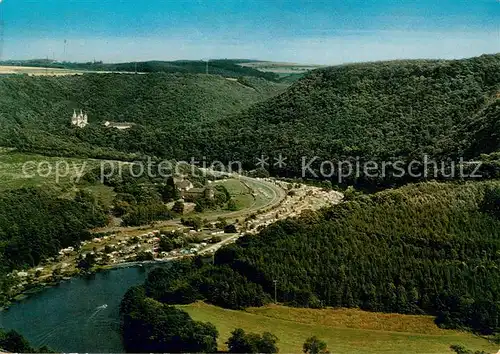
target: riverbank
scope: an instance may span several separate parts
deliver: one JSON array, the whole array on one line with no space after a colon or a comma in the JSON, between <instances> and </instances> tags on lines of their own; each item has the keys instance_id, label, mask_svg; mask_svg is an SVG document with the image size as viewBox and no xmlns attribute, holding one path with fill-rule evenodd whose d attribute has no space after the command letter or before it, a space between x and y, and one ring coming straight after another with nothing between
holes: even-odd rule
<instances>
[{"instance_id":1,"label":"riverbank","mask_svg":"<svg viewBox=\"0 0 500 354\"><path fill-rule=\"evenodd\" d=\"M124 351L121 342L119 323L119 305L125 293L130 287L143 284L150 270L156 267L168 266L168 262L162 262L158 264L146 264L142 267L137 266L133 267L106 269L87 276L78 276L48 288L12 305L8 311L0 312L0 326L8 330L12 329L21 333L34 346L38 347L46 345L57 352L71 352L119 353Z\"/></svg>"},{"instance_id":2,"label":"riverbank","mask_svg":"<svg viewBox=\"0 0 500 354\"><path fill-rule=\"evenodd\" d=\"M245 233L254 234L264 227L287 217L294 217L306 210L317 210L326 206L338 203L342 200L342 194L320 188L269 179L257 179L246 177L239 179L227 179L219 182L227 184L229 191L236 195L240 192L237 184L241 183L256 198L254 202L247 205L246 209L233 212L223 211L222 213L212 212L199 214L195 213L184 216L204 217L208 226L198 230L182 225L180 220L174 220L148 227L120 228L113 227L94 230L94 239L82 243L76 247L69 247L60 251L58 256L49 259L39 266L25 271L11 273L18 282L11 291L6 305L49 287L54 286L65 280L87 273L107 269L131 267L136 265L171 261L197 255L209 256L225 245L234 242ZM160 248L160 241L162 237L175 238L184 246L166 252ZM220 222L222 216L228 217L240 231L232 234L225 233L221 225L218 229L215 225ZM92 259L92 263L85 264L84 259ZM208 220L220 220L212 223Z\"/></svg>"},{"instance_id":3,"label":"riverbank","mask_svg":"<svg viewBox=\"0 0 500 354\"><path fill-rule=\"evenodd\" d=\"M86 279L100 273L115 270L129 268L140 268L157 265L160 266L175 260L182 259L182 257L174 257L166 259L158 259L151 261L143 261L129 262L95 267L85 273L79 272L70 277L66 276L49 283L32 283L33 287L23 291L15 296L6 304L2 307L0 307L0 312L8 311L10 307L29 298L34 295L41 293L46 290L57 287L66 282L80 278Z\"/></svg>"}]
</instances>

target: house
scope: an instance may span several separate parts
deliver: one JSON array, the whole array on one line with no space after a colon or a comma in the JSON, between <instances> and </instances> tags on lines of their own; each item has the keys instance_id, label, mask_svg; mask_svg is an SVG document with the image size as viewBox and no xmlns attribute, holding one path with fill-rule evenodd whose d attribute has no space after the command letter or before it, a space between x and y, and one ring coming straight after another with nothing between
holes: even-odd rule
<instances>
[{"instance_id":1,"label":"house","mask_svg":"<svg viewBox=\"0 0 500 354\"><path fill-rule=\"evenodd\" d=\"M215 194L213 187L209 186L202 188L192 188L182 193L182 196L184 200L189 201L195 201L198 199L203 198L210 199L210 200L214 198Z\"/></svg>"},{"instance_id":2,"label":"house","mask_svg":"<svg viewBox=\"0 0 500 354\"><path fill-rule=\"evenodd\" d=\"M70 253L74 251L74 248L73 247L69 247L64 249L63 249L58 253L61 254L65 254Z\"/></svg>"},{"instance_id":3,"label":"house","mask_svg":"<svg viewBox=\"0 0 500 354\"><path fill-rule=\"evenodd\" d=\"M104 124L105 127L110 128L115 128L119 130L124 130L129 129L135 125L135 123L125 122L114 122L106 121Z\"/></svg>"},{"instance_id":4,"label":"house","mask_svg":"<svg viewBox=\"0 0 500 354\"><path fill-rule=\"evenodd\" d=\"M182 193L188 191L194 187L191 181L190 181L186 179L174 179L175 186L181 194L182 196Z\"/></svg>"}]
</instances>

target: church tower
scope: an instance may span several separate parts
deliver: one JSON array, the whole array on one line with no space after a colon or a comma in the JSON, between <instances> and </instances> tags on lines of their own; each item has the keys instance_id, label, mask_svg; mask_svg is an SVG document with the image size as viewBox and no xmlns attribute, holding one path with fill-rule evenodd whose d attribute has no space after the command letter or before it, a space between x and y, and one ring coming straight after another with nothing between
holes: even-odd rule
<instances>
[{"instance_id":1,"label":"church tower","mask_svg":"<svg viewBox=\"0 0 500 354\"><path fill-rule=\"evenodd\" d=\"M72 122L71 120L72 125L77 125L77 116L76 111L75 109L72 117Z\"/></svg>"},{"instance_id":2,"label":"church tower","mask_svg":"<svg viewBox=\"0 0 500 354\"><path fill-rule=\"evenodd\" d=\"M83 113L83 109L82 111L81 109L79 114L76 113L76 111L75 109L71 120L71 124L80 128L84 128L87 124L88 126L88 117L87 113Z\"/></svg>"}]
</instances>

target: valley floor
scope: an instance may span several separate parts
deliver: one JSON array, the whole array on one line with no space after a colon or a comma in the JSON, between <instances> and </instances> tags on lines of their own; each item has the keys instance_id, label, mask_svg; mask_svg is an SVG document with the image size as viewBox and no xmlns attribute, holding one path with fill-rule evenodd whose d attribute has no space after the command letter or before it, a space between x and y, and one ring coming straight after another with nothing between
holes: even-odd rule
<instances>
[{"instance_id":1,"label":"valley floor","mask_svg":"<svg viewBox=\"0 0 500 354\"><path fill-rule=\"evenodd\" d=\"M462 345L472 350L482 350L488 353L496 353L500 347L485 339L470 333L441 329L435 326L433 316L424 316L372 313L354 309L308 309L271 305L260 308L252 308L242 311L224 309L203 303L180 306L195 320L212 322L219 330L219 349L227 349L225 344L232 330L240 327L246 331L259 333L270 331L279 338L278 346L281 353L302 352L302 345L308 337L315 335L327 342L329 351L335 353L451 353L450 345L457 344Z\"/></svg>"}]
</instances>

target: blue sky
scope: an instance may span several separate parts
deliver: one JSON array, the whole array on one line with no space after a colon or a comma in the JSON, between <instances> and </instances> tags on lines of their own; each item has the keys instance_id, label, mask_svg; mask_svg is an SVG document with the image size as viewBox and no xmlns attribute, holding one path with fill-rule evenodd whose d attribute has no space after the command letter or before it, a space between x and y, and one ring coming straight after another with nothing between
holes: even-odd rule
<instances>
[{"instance_id":1,"label":"blue sky","mask_svg":"<svg viewBox=\"0 0 500 354\"><path fill-rule=\"evenodd\" d=\"M142 0L4 0L0 5L0 14L5 24L3 59L22 59L47 56L62 60L82 61L95 59L109 62L156 59L161 60L215 58L244 58L324 64L335 64L347 62L407 58L458 58L500 52L500 0L494 0L328 0ZM66 53L63 40L67 40Z\"/></svg>"}]
</instances>

